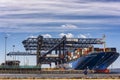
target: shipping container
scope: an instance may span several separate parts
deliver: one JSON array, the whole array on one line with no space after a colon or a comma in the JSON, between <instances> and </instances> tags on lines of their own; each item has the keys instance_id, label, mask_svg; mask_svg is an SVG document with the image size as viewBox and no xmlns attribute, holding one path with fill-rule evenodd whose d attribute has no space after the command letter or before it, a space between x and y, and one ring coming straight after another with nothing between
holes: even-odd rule
<instances>
[{"instance_id":1,"label":"shipping container","mask_svg":"<svg viewBox=\"0 0 120 80\"><path fill-rule=\"evenodd\" d=\"M67 56L71 56L70 57L72 56L71 53L71 52L66 53L69 55Z\"/></svg>"},{"instance_id":2,"label":"shipping container","mask_svg":"<svg viewBox=\"0 0 120 80\"><path fill-rule=\"evenodd\" d=\"M94 52L99 52L100 51L99 48L94 48Z\"/></svg>"},{"instance_id":3,"label":"shipping container","mask_svg":"<svg viewBox=\"0 0 120 80\"><path fill-rule=\"evenodd\" d=\"M105 52L110 52L112 50L109 48L105 48Z\"/></svg>"},{"instance_id":4,"label":"shipping container","mask_svg":"<svg viewBox=\"0 0 120 80\"><path fill-rule=\"evenodd\" d=\"M100 47L99 52L103 52L104 50L105 49L101 48Z\"/></svg>"},{"instance_id":5,"label":"shipping container","mask_svg":"<svg viewBox=\"0 0 120 80\"><path fill-rule=\"evenodd\" d=\"M111 48L112 53L113 52L116 52L116 48Z\"/></svg>"},{"instance_id":6,"label":"shipping container","mask_svg":"<svg viewBox=\"0 0 120 80\"><path fill-rule=\"evenodd\" d=\"M108 52L116 52L116 48L106 48L105 51Z\"/></svg>"},{"instance_id":7,"label":"shipping container","mask_svg":"<svg viewBox=\"0 0 120 80\"><path fill-rule=\"evenodd\" d=\"M64 57L63 53L62 55L61 53L60 58L62 58L63 60Z\"/></svg>"}]
</instances>

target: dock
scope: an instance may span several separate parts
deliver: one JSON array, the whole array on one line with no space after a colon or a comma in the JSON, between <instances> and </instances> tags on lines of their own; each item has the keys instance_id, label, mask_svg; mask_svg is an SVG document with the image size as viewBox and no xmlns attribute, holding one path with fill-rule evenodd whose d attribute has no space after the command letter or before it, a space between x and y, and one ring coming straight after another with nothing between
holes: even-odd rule
<instances>
[{"instance_id":1,"label":"dock","mask_svg":"<svg viewBox=\"0 0 120 80\"><path fill-rule=\"evenodd\" d=\"M0 78L5 79L120 79L120 74L90 74L86 75L82 74L0 74Z\"/></svg>"},{"instance_id":2,"label":"dock","mask_svg":"<svg viewBox=\"0 0 120 80\"><path fill-rule=\"evenodd\" d=\"M120 79L120 71L119 73L115 72L105 73L95 73L94 71L90 70L88 70L88 74L87 75L83 74L83 70L42 70L35 68L31 69L33 68L29 69L31 68L26 69L28 68L14 68L10 69L4 68L5 69L0 69L0 78L3 79Z\"/></svg>"}]
</instances>

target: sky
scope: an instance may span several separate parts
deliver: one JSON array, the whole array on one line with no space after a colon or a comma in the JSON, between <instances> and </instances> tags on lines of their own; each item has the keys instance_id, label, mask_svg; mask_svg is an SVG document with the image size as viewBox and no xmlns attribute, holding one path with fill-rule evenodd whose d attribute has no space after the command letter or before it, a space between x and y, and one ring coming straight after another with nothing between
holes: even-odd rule
<instances>
[{"instance_id":1,"label":"sky","mask_svg":"<svg viewBox=\"0 0 120 80\"><path fill-rule=\"evenodd\" d=\"M64 35L74 38L102 38L103 34L107 35L106 36L107 47L116 47L118 52L120 52L120 41L119 43L120 37L120 0L0 0L0 50L0 63L4 62L5 50L5 36L7 36L7 52L13 51L13 45L15 45L15 51L25 51L25 50L21 42L27 38L30 37L39 36L37 35L42 35L45 37L60 37ZM29 63L35 64L35 57L29 57L25 56L23 57L17 57L17 59L21 60L22 64ZM116 68L120 68L120 57L111 65ZM7 57L7 59L13 59L13 57ZM32 58L32 61L28 60Z\"/></svg>"}]
</instances>

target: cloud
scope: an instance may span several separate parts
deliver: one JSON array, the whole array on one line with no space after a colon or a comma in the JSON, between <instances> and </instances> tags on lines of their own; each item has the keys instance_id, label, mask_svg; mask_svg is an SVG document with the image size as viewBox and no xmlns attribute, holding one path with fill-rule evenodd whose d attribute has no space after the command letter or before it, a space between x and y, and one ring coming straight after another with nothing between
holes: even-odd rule
<instances>
[{"instance_id":1,"label":"cloud","mask_svg":"<svg viewBox=\"0 0 120 80\"><path fill-rule=\"evenodd\" d=\"M14 0L1 0L0 3L0 26L0 32L62 32L62 30L66 31L71 30L93 30L98 29L96 30L103 29L110 29L107 27L108 28L100 27L95 27L96 24L103 26L108 25L120 25L120 6L119 8L120 2L114 2L113 0L109 0L111 1L110 3L106 3L108 0L86 0L51 0L53 1L47 0L20 0L22 1ZM86 25L90 25L89 27L87 26L86 28ZM83 25L81 27L81 24L85 24ZM116 1L118 0L114 0ZM92 28L91 26L92 24ZM60 26L61 25L63 26Z\"/></svg>"},{"instance_id":2,"label":"cloud","mask_svg":"<svg viewBox=\"0 0 120 80\"><path fill-rule=\"evenodd\" d=\"M61 33L58 35L61 39L64 35L65 36L68 38L73 38L78 36L78 38L91 38L91 34L90 33L84 34L79 34L75 36L73 35L75 34L69 33ZM52 38L52 35L50 34L43 34L41 35L45 38ZM28 38L37 38L37 36L29 35L31 36L27 37Z\"/></svg>"},{"instance_id":3,"label":"cloud","mask_svg":"<svg viewBox=\"0 0 120 80\"><path fill-rule=\"evenodd\" d=\"M70 24L64 24L66 25L62 25L61 28L66 29L77 29L78 27L74 25Z\"/></svg>"},{"instance_id":4,"label":"cloud","mask_svg":"<svg viewBox=\"0 0 120 80\"><path fill-rule=\"evenodd\" d=\"M26 37L29 38L37 38L37 36L29 35L31 36Z\"/></svg>"},{"instance_id":5,"label":"cloud","mask_svg":"<svg viewBox=\"0 0 120 80\"><path fill-rule=\"evenodd\" d=\"M77 37L82 38L87 38L85 35L81 34Z\"/></svg>"},{"instance_id":6,"label":"cloud","mask_svg":"<svg viewBox=\"0 0 120 80\"><path fill-rule=\"evenodd\" d=\"M109 15L107 14L112 15L116 14L115 15L119 13L120 12L116 10L119 10L119 3L110 3L98 2L94 1L96 2L93 1L84 3L76 3L76 1L72 1L58 0L48 1L50 0L39 0L41 1L35 0L29 0L29 3L27 0L25 1L22 0L21 2L19 1L18 3L18 0L13 0L13 1L11 0L11 2L4 4L5 8L2 8L2 9L1 13L4 10L4 13L2 13L0 15L4 15L19 14L27 14L25 15L32 13L43 13L43 14L47 13L51 15L51 14L58 15L87 15L85 14L90 15L97 15L101 14L105 15L103 14L107 15ZM112 13L113 13L114 10L114 14L110 14ZM9 11L12 10L11 12Z\"/></svg>"},{"instance_id":7,"label":"cloud","mask_svg":"<svg viewBox=\"0 0 120 80\"><path fill-rule=\"evenodd\" d=\"M92 36L88 33L86 34L80 34L79 33L78 38L90 38Z\"/></svg>"},{"instance_id":8,"label":"cloud","mask_svg":"<svg viewBox=\"0 0 120 80\"><path fill-rule=\"evenodd\" d=\"M6 37L10 37L11 35L12 34L6 33Z\"/></svg>"},{"instance_id":9,"label":"cloud","mask_svg":"<svg viewBox=\"0 0 120 80\"><path fill-rule=\"evenodd\" d=\"M42 36L45 38L51 38L53 37L49 34L43 34Z\"/></svg>"},{"instance_id":10,"label":"cloud","mask_svg":"<svg viewBox=\"0 0 120 80\"><path fill-rule=\"evenodd\" d=\"M0 28L0 32L4 32L8 33L6 32L14 33L18 32L19 33L31 33L44 32L48 32L46 33L51 32L75 32L86 31L101 30L118 30L119 28L120 27L115 27L115 28L108 26L102 26L96 27L98 26L92 26L91 28L91 25L87 27L86 25L86 27L82 26L80 26L76 29L72 29L66 28L67 29L61 28L61 25L60 27L56 26L58 25L50 27L48 26L47 25L42 27L43 26L36 26L32 25L28 26L23 25L25 26L19 26L15 25L17 26L13 25L15 26L7 25L5 26L1 26Z\"/></svg>"},{"instance_id":11,"label":"cloud","mask_svg":"<svg viewBox=\"0 0 120 80\"><path fill-rule=\"evenodd\" d=\"M66 36L68 38L73 38L75 36L71 33L60 33L59 36L61 37Z\"/></svg>"},{"instance_id":12,"label":"cloud","mask_svg":"<svg viewBox=\"0 0 120 80\"><path fill-rule=\"evenodd\" d=\"M49 34L43 34L41 35L45 38L51 38L53 37ZM39 35L35 36L31 35L26 38L37 38L38 36Z\"/></svg>"},{"instance_id":13,"label":"cloud","mask_svg":"<svg viewBox=\"0 0 120 80\"><path fill-rule=\"evenodd\" d=\"M120 0L85 0L85 2L89 2L87 1L92 2L120 2ZM77 1L78 1L79 0L77 0Z\"/></svg>"},{"instance_id":14,"label":"cloud","mask_svg":"<svg viewBox=\"0 0 120 80\"><path fill-rule=\"evenodd\" d=\"M69 33L60 33L59 36L61 39L64 35L65 36L68 38L73 38L78 36L78 38L91 38L91 34L90 33L84 34L79 34L75 36L73 35L75 34ZM43 34L42 36L45 38L52 38L52 35L48 34Z\"/></svg>"}]
</instances>

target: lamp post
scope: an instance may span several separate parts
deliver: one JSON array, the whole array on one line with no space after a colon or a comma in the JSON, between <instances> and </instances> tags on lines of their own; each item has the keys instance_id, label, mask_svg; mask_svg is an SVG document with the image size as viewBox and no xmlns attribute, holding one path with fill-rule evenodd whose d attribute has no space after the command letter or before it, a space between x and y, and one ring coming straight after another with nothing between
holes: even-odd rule
<instances>
[{"instance_id":1,"label":"lamp post","mask_svg":"<svg viewBox=\"0 0 120 80\"><path fill-rule=\"evenodd\" d=\"M13 61L15 59L16 61L16 56L13 56ZM14 53L15 46L14 44L13 47L13 51Z\"/></svg>"},{"instance_id":2,"label":"lamp post","mask_svg":"<svg viewBox=\"0 0 120 80\"><path fill-rule=\"evenodd\" d=\"M5 61L6 63L6 59L7 49L7 38L9 37L5 36Z\"/></svg>"}]
</instances>

